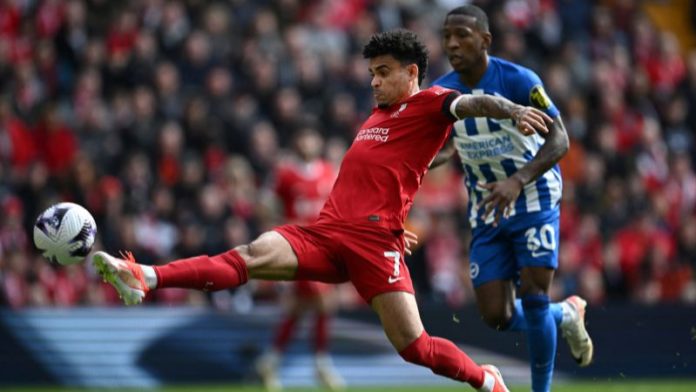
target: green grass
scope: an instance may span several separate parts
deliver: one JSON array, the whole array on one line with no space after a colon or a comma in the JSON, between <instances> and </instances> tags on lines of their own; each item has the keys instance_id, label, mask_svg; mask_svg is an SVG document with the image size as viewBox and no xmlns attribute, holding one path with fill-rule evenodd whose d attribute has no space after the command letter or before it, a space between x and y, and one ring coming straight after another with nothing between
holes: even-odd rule
<instances>
[{"instance_id":1,"label":"green grass","mask_svg":"<svg viewBox=\"0 0 696 392\"><path fill-rule=\"evenodd\" d=\"M687 380L681 381L669 380L661 381L657 380L635 381L615 380L617 381L559 383L553 387L553 392L691 392L696 391L696 380ZM146 391L177 392L265 392L260 386L219 385L188 385L186 386L168 387L161 389ZM417 387L364 387L350 388L346 392L381 392L385 391L402 392L425 392L474 391L470 389L459 387L438 387L421 386ZM86 389L50 387L33 387L31 388L2 388L2 392L82 392L93 391ZM286 392L299 392L308 391L317 392L323 390L316 388L286 388ZM511 392L529 392L529 387L522 386L518 387L512 386ZM120 388L100 391L119 391L124 390ZM139 391L134 389L126 389L125 391L132 392Z\"/></svg>"}]
</instances>

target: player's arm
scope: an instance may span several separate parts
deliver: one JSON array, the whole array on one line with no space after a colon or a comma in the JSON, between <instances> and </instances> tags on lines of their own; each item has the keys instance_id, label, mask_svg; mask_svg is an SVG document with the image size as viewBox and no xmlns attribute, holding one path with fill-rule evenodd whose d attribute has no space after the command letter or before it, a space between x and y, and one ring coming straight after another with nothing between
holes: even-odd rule
<instances>
[{"instance_id":1,"label":"player's arm","mask_svg":"<svg viewBox=\"0 0 696 392\"><path fill-rule=\"evenodd\" d=\"M549 129L548 133L544 135L545 141L533 159L511 176L521 183L523 186L535 180L553 167L565 155L569 148L569 140L566 129L559 114L554 120Z\"/></svg>"},{"instance_id":2,"label":"player's arm","mask_svg":"<svg viewBox=\"0 0 696 392\"><path fill-rule=\"evenodd\" d=\"M543 89L543 84L538 76L530 70L518 69L519 70L508 75L508 83L511 87L508 96L516 102L528 102L539 110L543 110L546 115L554 117L554 122L549 124L549 133L540 135L546 139L533 159L505 180L478 185L482 188L489 191L488 195L480 202L477 208L485 207L484 217L495 211L494 225L498 222L502 216L506 216L525 185L535 180L553 167L567 151L569 146L567 134L559 113Z\"/></svg>"},{"instance_id":3,"label":"player's arm","mask_svg":"<svg viewBox=\"0 0 696 392\"><path fill-rule=\"evenodd\" d=\"M450 106L450 113L459 119L470 117L487 117L497 119L502 119L511 118L515 121L517 129L524 135L530 135L536 132L542 135L548 133L547 124L553 123L553 120L545 113L537 108L519 105L503 97L488 95L474 95L464 94L453 100Z\"/></svg>"},{"instance_id":4,"label":"player's arm","mask_svg":"<svg viewBox=\"0 0 696 392\"><path fill-rule=\"evenodd\" d=\"M451 137L438 153L429 166L429 169L432 169L441 165L445 163L450 160L456 151L454 144L454 142Z\"/></svg>"},{"instance_id":5,"label":"player's arm","mask_svg":"<svg viewBox=\"0 0 696 392\"><path fill-rule=\"evenodd\" d=\"M513 99L517 102L526 102L543 111L554 118L554 122L549 128L549 133L540 135L545 138L545 142L539 149L534 158L512 176L514 180L518 180L523 186L535 180L553 167L565 154L569 147L568 135L558 110L544 90L542 80L533 72L528 70L525 72L521 71L521 75L513 85Z\"/></svg>"},{"instance_id":6,"label":"player's arm","mask_svg":"<svg viewBox=\"0 0 696 392\"><path fill-rule=\"evenodd\" d=\"M553 123L552 119L542 111L532 107L528 107L516 104L506 98L488 95L472 95L464 94L452 99L449 108L449 112L455 119L462 119L468 117L487 117L499 119L512 118L516 123L517 129L523 134L528 136L534 133L535 131L543 135L548 132L547 123ZM454 155L456 151L453 140L451 138L435 157L429 166L430 169L434 168L443 164Z\"/></svg>"},{"instance_id":7,"label":"player's arm","mask_svg":"<svg viewBox=\"0 0 696 392\"><path fill-rule=\"evenodd\" d=\"M567 132L559 115L554 120L547 135L544 136L546 140L533 159L507 179L486 184L476 185L490 192L477 206L477 210L485 206L484 219L495 210L494 226L498 223L502 216L507 216L512 204L517 198L525 185L535 180L553 167L565 154L569 147Z\"/></svg>"}]
</instances>

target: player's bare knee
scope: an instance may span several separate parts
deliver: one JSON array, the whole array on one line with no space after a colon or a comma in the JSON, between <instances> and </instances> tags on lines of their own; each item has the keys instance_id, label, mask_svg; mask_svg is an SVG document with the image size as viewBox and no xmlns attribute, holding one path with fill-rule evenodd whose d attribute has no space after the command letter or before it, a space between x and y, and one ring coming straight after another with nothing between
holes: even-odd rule
<instances>
[{"instance_id":1,"label":"player's bare knee","mask_svg":"<svg viewBox=\"0 0 696 392\"><path fill-rule=\"evenodd\" d=\"M273 231L269 231L261 235L245 247L244 250L248 256L246 260L250 278L255 279L278 280L287 280L293 278L298 266L298 262L290 245L285 238L278 233Z\"/></svg>"},{"instance_id":2,"label":"player's bare knee","mask_svg":"<svg viewBox=\"0 0 696 392\"><path fill-rule=\"evenodd\" d=\"M273 237L270 233L266 232L261 235L246 246L246 251L251 259L257 259L270 257L274 256L271 254L275 251L276 247L273 246Z\"/></svg>"},{"instance_id":3,"label":"player's bare knee","mask_svg":"<svg viewBox=\"0 0 696 392\"><path fill-rule=\"evenodd\" d=\"M554 273L554 270L549 268L531 267L526 267L521 270L520 277L520 285L519 294L520 296L531 295L548 295Z\"/></svg>"},{"instance_id":4,"label":"player's bare knee","mask_svg":"<svg viewBox=\"0 0 696 392\"><path fill-rule=\"evenodd\" d=\"M234 248L234 250L247 262L251 259L250 248L248 244L243 244L245 245L239 245Z\"/></svg>"},{"instance_id":5,"label":"player's bare knee","mask_svg":"<svg viewBox=\"0 0 696 392\"><path fill-rule=\"evenodd\" d=\"M272 248L265 245L265 240L261 237L260 237L248 244L240 245L234 248L245 261L250 272L264 265L264 260L272 258L272 255L268 254L272 251Z\"/></svg>"},{"instance_id":6,"label":"player's bare knee","mask_svg":"<svg viewBox=\"0 0 696 392\"><path fill-rule=\"evenodd\" d=\"M419 333L411 328L397 328L399 329L385 330L385 332L389 340L397 351L400 352L405 348L415 341L419 338L422 331Z\"/></svg>"},{"instance_id":7,"label":"player's bare knee","mask_svg":"<svg viewBox=\"0 0 696 392\"><path fill-rule=\"evenodd\" d=\"M491 311L482 313L482 319L490 328L498 330L503 330L507 327L510 322L512 318L512 313L502 309L503 310L493 312Z\"/></svg>"},{"instance_id":8,"label":"player's bare knee","mask_svg":"<svg viewBox=\"0 0 696 392\"><path fill-rule=\"evenodd\" d=\"M540 285L535 284L532 282L525 284L523 283L520 288L520 296L523 297L527 295L548 295L548 288Z\"/></svg>"}]
</instances>

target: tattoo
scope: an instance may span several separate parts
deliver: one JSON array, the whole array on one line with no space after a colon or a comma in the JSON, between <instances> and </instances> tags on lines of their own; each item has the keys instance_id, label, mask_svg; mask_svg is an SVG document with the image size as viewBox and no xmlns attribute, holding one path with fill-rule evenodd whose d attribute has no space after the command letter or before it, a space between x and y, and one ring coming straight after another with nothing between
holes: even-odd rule
<instances>
[{"instance_id":1,"label":"tattoo","mask_svg":"<svg viewBox=\"0 0 696 392\"><path fill-rule=\"evenodd\" d=\"M505 98L496 96L486 95L463 95L458 99L455 110L457 116L461 119L468 117L486 117L498 119L510 118L514 118L522 107Z\"/></svg>"},{"instance_id":2,"label":"tattoo","mask_svg":"<svg viewBox=\"0 0 696 392\"><path fill-rule=\"evenodd\" d=\"M557 116L549 129L549 133L546 135L544 143L531 161L530 161L513 175L513 176L525 185L542 175L553 167L565 154L569 147L569 141L565 127L560 116Z\"/></svg>"}]
</instances>

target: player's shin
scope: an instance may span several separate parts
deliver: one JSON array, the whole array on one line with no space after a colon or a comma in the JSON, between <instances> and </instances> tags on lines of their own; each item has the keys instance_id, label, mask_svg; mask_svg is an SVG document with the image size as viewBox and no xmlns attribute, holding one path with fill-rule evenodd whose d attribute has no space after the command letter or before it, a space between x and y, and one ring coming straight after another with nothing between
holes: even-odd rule
<instances>
[{"instance_id":1,"label":"player's shin","mask_svg":"<svg viewBox=\"0 0 696 392\"><path fill-rule=\"evenodd\" d=\"M532 392L546 392L550 391L554 365L557 342L557 327L553 317L549 309L549 299L547 295L525 295L522 299L522 304L527 324L527 338L531 362L530 364L532 373Z\"/></svg>"},{"instance_id":2,"label":"player's shin","mask_svg":"<svg viewBox=\"0 0 696 392\"><path fill-rule=\"evenodd\" d=\"M315 330L315 344L314 348L316 353L324 352L328 352L328 328L329 316L325 314L318 314L316 319Z\"/></svg>"},{"instance_id":3,"label":"player's shin","mask_svg":"<svg viewBox=\"0 0 696 392\"><path fill-rule=\"evenodd\" d=\"M524 311L521 299L515 299L514 304L513 315L504 330L507 331L524 332L528 330L528 326L526 320ZM559 327L564 319L564 311L562 303L549 303L549 310L557 327Z\"/></svg>"},{"instance_id":4,"label":"player's shin","mask_svg":"<svg viewBox=\"0 0 696 392\"><path fill-rule=\"evenodd\" d=\"M284 352L292 337L295 331L298 320L296 316L292 315L285 318L278 328L273 343L273 348L278 352Z\"/></svg>"},{"instance_id":5,"label":"player's shin","mask_svg":"<svg viewBox=\"0 0 696 392\"><path fill-rule=\"evenodd\" d=\"M473 387L477 389L482 388L485 378L485 374L482 368L450 341L441 338L431 337L424 331L421 336L399 353L405 360L412 363L430 368L433 373L457 380L469 383Z\"/></svg>"},{"instance_id":6,"label":"player's shin","mask_svg":"<svg viewBox=\"0 0 696 392\"><path fill-rule=\"evenodd\" d=\"M221 254L214 256L203 255L174 261L165 265L153 267L157 277L157 288L166 288L170 287L196 289L207 291L214 291L236 287L246 283L248 279L248 272L246 262L236 250L230 250Z\"/></svg>"}]
</instances>

